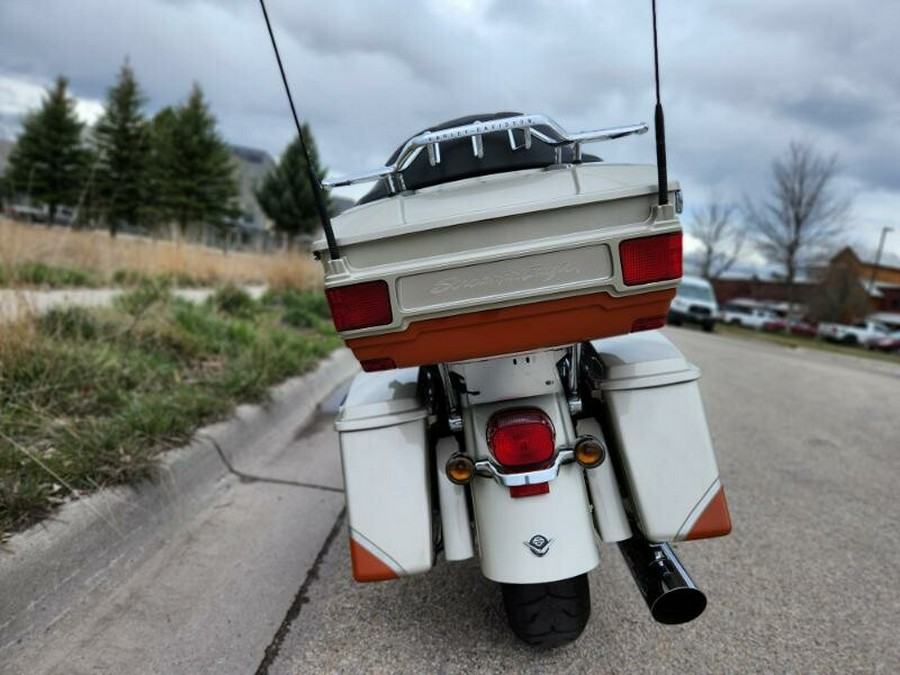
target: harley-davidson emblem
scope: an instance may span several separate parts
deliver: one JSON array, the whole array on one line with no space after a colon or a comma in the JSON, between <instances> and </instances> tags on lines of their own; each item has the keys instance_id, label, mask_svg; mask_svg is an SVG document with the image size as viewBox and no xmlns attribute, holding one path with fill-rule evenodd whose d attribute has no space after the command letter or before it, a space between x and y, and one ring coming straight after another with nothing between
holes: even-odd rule
<instances>
[{"instance_id":1,"label":"harley-davidson emblem","mask_svg":"<svg viewBox=\"0 0 900 675\"><path fill-rule=\"evenodd\" d=\"M539 534L535 534L528 542L523 542L524 545L528 547L532 554L538 557L544 557L549 551L553 540Z\"/></svg>"}]
</instances>

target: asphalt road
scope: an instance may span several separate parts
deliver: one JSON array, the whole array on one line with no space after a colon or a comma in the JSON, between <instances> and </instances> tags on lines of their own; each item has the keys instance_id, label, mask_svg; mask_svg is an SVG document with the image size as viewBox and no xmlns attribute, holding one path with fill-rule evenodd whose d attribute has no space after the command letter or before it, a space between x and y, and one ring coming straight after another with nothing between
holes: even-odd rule
<instances>
[{"instance_id":1,"label":"asphalt road","mask_svg":"<svg viewBox=\"0 0 900 675\"><path fill-rule=\"evenodd\" d=\"M549 653L536 653L517 643L505 626L499 591L481 577L474 562L442 564L426 575L380 584L355 584L350 578L348 550L343 532L321 552L321 563L268 670L272 674L331 672L401 673L546 672L560 673L783 672L900 672L900 593L893 567L900 558L898 479L900 475L900 366L780 347L744 339L670 328L667 333L703 371L702 390L736 529L728 538L678 545L679 554L711 601L705 615L691 624L674 628L653 624L616 549L607 545L601 565L591 575L593 615L579 642Z\"/></svg>"},{"instance_id":2,"label":"asphalt road","mask_svg":"<svg viewBox=\"0 0 900 675\"><path fill-rule=\"evenodd\" d=\"M177 533L149 551L127 580L95 589L52 625L0 657L0 673L36 673L459 673L900 672L900 648L897 641L900 594L893 567L900 558L900 508L895 490L900 471L900 365L784 348L751 340L670 328L667 333L704 372L701 387L736 530L727 538L678 545L678 553L710 600L706 614L689 626L663 627L653 623L615 547L604 546L602 563L591 575L593 615L583 636L573 645L544 654L520 645L507 629L498 588L481 577L476 562L442 563L426 575L378 584L356 584L351 578L340 482L336 437L330 426L337 399L327 402L317 423L283 447L261 449L258 460L240 469L272 481L231 478L219 484L206 509L187 518Z\"/></svg>"}]
</instances>

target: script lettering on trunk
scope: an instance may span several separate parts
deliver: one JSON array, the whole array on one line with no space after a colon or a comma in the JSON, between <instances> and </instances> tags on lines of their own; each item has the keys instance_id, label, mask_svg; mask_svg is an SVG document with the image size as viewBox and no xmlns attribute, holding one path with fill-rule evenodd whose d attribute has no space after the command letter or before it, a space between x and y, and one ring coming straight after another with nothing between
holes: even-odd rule
<instances>
[{"instance_id":1,"label":"script lettering on trunk","mask_svg":"<svg viewBox=\"0 0 900 675\"><path fill-rule=\"evenodd\" d=\"M430 295L439 295L453 291L481 289L492 287L503 288L536 281L544 283L549 283L560 276L573 275L578 274L580 270L569 260L560 264L535 263L524 267L508 269L498 273L469 278L457 275L448 276L439 280L430 290Z\"/></svg>"}]
</instances>

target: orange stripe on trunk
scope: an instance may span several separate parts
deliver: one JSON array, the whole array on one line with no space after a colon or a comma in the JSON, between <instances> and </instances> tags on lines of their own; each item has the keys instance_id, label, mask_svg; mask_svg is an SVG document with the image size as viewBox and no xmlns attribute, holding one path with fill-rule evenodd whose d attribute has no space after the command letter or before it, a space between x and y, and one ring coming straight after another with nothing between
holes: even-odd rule
<instances>
[{"instance_id":1,"label":"orange stripe on trunk","mask_svg":"<svg viewBox=\"0 0 900 675\"><path fill-rule=\"evenodd\" d=\"M732 525L723 487L719 490L692 527L685 539L690 540L723 536L731 533Z\"/></svg>"},{"instance_id":2,"label":"orange stripe on trunk","mask_svg":"<svg viewBox=\"0 0 900 675\"><path fill-rule=\"evenodd\" d=\"M368 582L395 579L400 577L397 573L362 545L351 537L350 544L351 561L354 579L359 582Z\"/></svg>"},{"instance_id":3,"label":"orange stripe on trunk","mask_svg":"<svg viewBox=\"0 0 900 675\"><path fill-rule=\"evenodd\" d=\"M539 349L628 333L637 319L665 315L675 290L663 290L617 298L605 293L594 293L555 300L536 302L498 309L472 312L413 322L403 331L345 339L359 361L390 358L400 367L464 360Z\"/></svg>"}]
</instances>

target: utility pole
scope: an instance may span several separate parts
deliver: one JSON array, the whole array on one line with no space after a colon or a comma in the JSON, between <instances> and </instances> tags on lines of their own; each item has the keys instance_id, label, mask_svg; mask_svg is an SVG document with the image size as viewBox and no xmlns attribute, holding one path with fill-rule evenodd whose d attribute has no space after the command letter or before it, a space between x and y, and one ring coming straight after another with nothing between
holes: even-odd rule
<instances>
[{"instance_id":1,"label":"utility pole","mask_svg":"<svg viewBox=\"0 0 900 675\"><path fill-rule=\"evenodd\" d=\"M883 248L887 233L894 229L890 227L883 227L882 230L874 264L871 273L868 290L870 297L874 294L874 287L876 276L878 271L883 250Z\"/></svg>"}]
</instances>

